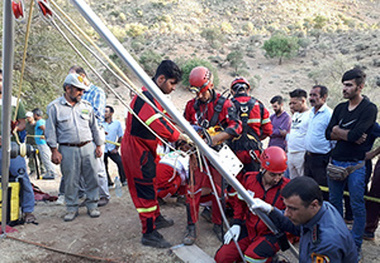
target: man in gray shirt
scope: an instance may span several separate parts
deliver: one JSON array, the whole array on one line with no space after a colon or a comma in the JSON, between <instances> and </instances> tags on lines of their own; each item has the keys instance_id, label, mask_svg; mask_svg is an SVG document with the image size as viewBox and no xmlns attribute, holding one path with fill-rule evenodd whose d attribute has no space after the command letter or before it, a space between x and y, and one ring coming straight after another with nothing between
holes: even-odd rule
<instances>
[{"instance_id":1,"label":"man in gray shirt","mask_svg":"<svg viewBox=\"0 0 380 263\"><path fill-rule=\"evenodd\" d=\"M86 199L85 203L90 217L99 217L101 212L97 209L98 195L98 163L95 159L101 157L102 154L101 145L105 142L101 139L93 108L90 103L80 100L87 86L83 82L83 78L79 75L75 73L67 76L64 82L63 87L65 92L63 96L55 100L48 105L47 110L48 119L46 121L46 128L45 133L48 144L52 152L52 162L56 164L61 164L61 168L62 174L65 179L65 197L67 212L63 221L73 221L78 214L78 196L80 175L82 175L86 185L85 189ZM90 142L94 141L95 145Z\"/></svg>"}]
</instances>

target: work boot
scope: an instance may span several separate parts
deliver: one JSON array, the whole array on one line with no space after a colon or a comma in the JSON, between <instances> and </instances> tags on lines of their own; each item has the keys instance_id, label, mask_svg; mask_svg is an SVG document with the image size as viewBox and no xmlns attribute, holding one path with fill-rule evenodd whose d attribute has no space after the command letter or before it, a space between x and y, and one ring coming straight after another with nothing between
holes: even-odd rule
<instances>
[{"instance_id":1,"label":"work boot","mask_svg":"<svg viewBox=\"0 0 380 263\"><path fill-rule=\"evenodd\" d=\"M196 228L194 224L192 224L187 226L187 231L186 233L183 241L184 245L190 245L194 244L197 236L196 235Z\"/></svg>"},{"instance_id":2,"label":"work boot","mask_svg":"<svg viewBox=\"0 0 380 263\"><path fill-rule=\"evenodd\" d=\"M88 215L92 218L96 218L100 216L100 211L96 208L92 208L94 209L88 209L88 212L87 210Z\"/></svg>"},{"instance_id":3,"label":"work boot","mask_svg":"<svg viewBox=\"0 0 380 263\"><path fill-rule=\"evenodd\" d=\"M76 217L78 214L78 212L76 211L69 211L69 213L68 211L64 217L64 221L69 222L69 221L73 221Z\"/></svg>"},{"instance_id":4,"label":"work boot","mask_svg":"<svg viewBox=\"0 0 380 263\"><path fill-rule=\"evenodd\" d=\"M167 248L171 247L171 244L162 237L162 235L155 230L152 231L154 232L148 233L144 233L141 240L141 243L146 246L149 246L157 248Z\"/></svg>"},{"instance_id":5,"label":"work boot","mask_svg":"<svg viewBox=\"0 0 380 263\"><path fill-rule=\"evenodd\" d=\"M210 207L207 206L206 205L201 213L201 215L207 222L212 223L212 212Z\"/></svg>"},{"instance_id":6,"label":"work boot","mask_svg":"<svg viewBox=\"0 0 380 263\"><path fill-rule=\"evenodd\" d=\"M174 221L171 219L165 219L161 214L156 218L155 223L155 225L157 230L160 229L172 226L173 224L174 226Z\"/></svg>"},{"instance_id":7,"label":"work boot","mask_svg":"<svg viewBox=\"0 0 380 263\"><path fill-rule=\"evenodd\" d=\"M218 239L222 242L223 242L223 236L222 225L220 224L221 225L217 224L214 224L213 229L213 231L216 235Z\"/></svg>"},{"instance_id":8,"label":"work boot","mask_svg":"<svg viewBox=\"0 0 380 263\"><path fill-rule=\"evenodd\" d=\"M375 236L373 232L369 232L365 231L363 234L363 239L370 241L374 241L375 240Z\"/></svg>"}]
</instances>

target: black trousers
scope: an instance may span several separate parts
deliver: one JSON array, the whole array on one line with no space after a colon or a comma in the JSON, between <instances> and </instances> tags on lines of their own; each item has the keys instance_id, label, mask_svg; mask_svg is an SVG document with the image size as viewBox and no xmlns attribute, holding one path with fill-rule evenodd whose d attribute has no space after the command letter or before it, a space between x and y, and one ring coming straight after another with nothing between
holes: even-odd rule
<instances>
[{"instance_id":1,"label":"black trousers","mask_svg":"<svg viewBox=\"0 0 380 263\"><path fill-rule=\"evenodd\" d=\"M112 180L109 174L108 169L108 158L109 158L117 165L118 169L119 176L121 183L124 183L126 181L126 177L125 175L123 166L120 154L118 152L116 153L107 152L105 153L104 154L104 161L109 185L110 184L112 184Z\"/></svg>"},{"instance_id":2,"label":"black trousers","mask_svg":"<svg viewBox=\"0 0 380 263\"><path fill-rule=\"evenodd\" d=\"M330 153L324 154L319 154L307 152L305 153L304 174L304 175L313 178L319 185L328 187L327 186L327 172L326 168L329 162L330 157ZM329 201L329 193L324 191L323 192L323 197L325 201Z\"/></svg>"}]
</instances>

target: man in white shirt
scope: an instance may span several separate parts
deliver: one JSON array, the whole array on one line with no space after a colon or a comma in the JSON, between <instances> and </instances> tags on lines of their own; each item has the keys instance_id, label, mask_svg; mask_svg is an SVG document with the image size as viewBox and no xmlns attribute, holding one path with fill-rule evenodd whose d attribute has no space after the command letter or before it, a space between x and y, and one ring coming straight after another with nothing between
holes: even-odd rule
<instances>
[{"instance_id":1,"label":"man in white shirt","mask_svg":"<svg viewBox=\"0 0 380 263\"><path fill-rule=\"evenodd\" d=\"M294 114L292 118L291 130L287 137L288 151L288 166L290 179L291 179L304 175L304 167L305 145L305 138L308 127L309 118L310 112L306 103L307 96L307 92L301 89L297 89L289 93L290 97L290 101L289 105L291 110Z\"/></svg>"}]
</instances>

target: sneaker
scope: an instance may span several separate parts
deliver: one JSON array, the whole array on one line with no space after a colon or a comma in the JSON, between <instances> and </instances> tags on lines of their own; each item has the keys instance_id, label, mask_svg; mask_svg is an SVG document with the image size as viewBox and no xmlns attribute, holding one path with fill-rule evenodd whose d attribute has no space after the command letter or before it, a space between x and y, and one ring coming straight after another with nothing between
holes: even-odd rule
<instances>
[{"instance_id":1,"label":"sneaker","mask_svg":"<svg viewBox=\"0 0 380 263\"><path fill-rule=\"evenodd\" d=\"M100 216L100 211L96 208L92 208L94 209L88 209L88 212L87 210L88 215L92 218L96 218Z\"/></svg>"},{"instance_id":2,"label":"sneaker","mask_svg":"<svg viewBox=\"0 0 380 263\"><path fill-rule=\"evenodd\" d=\"M207 206L206 205L201 213L201 215L207 222L212 223L212 212L210 207Z\"/></svg>"},{"instance_id":3,"label":"sneaker","mask_svg":"<svg viewBox=\"0 0 380 263\"><path fill-rule=\"evenodd\" d=\"M216 235L218 239L222 242L223 242L223 234L222 225L220 224L221 225L217 224L214 224L213 229L213 231Z\"/></svg>"},{"instance_id":4,"label":"sneaker","mask_svg":"<svg viewBox=\"0 0 380 263\"><path fill-rule=\"evenodd\" d=\"M171 219L165 219L161 214L156 218L155 223L155 225L157 230L160 229L169 227L173 225L174 225L174 221Z\"/></svg>"},{"instance_id":5,"label":"sneaker","mask_svg":"<svg viewBox=\"0 0 380 263\"><path fill-rule=\"evenodd\" d=\"M141 243L146 246L149 246L157 248L167 248L171 247L171 244L164 239L161 234L154 230L153 232L149 233L144 233L141 240Z\"/></svg>"},{"instance_id":6,"label":"sneaker","mask_svg":"<svg viewBox=\"0 0 380 263\"><path fill-rule=\"evenodd\" d=\"M64 217L64 221L69 222L69 221L73 221L78 215L78 212L76 211L69 211L71 212L67 212L67 213Z\"/></svg>"},{"instance_id":7,"label":"sneaker","mask_svg":"<svg viewBox=\"0 0 380 263\"><path fill-rule=\"evenodd\" d=\"M363 234L363 239L366 240L370 241L374 241L375 237L375 234L373 232L369 232L365 231Z\"/></svg>"},{"instance_id":8,"label":"sneaker","mask_svg":"<svg viewBox=\"0 0 380 263\"><path fill-rule=\"evenodd\" d=\"M184 245L190 245L194 244L197 236L196 235L196 229L195 225L188 225L187 227L187 231L183 240Z\"/></svg>"},{"instance_id":9,"label":"sneaker","mask_svg":"<svg viewBox=\"0 0 380 263\"><path fill-rule=\"evenodd\" d=\"M105 197L101 197L98 202L98 207L106 206L109 202L109 201L110 200Z\"/></svg>"},{"instance_id":10,"label":"sneaker","mask_svg":"<svg viewBox=\"0 0 380 263\"><path fill-rule=\"evenodd\" d=\"M56 204L59 205L64 205L65 203L65 196L63 195L59 195L57 201L56 199Z\"/></svg>"}]
</instances>

